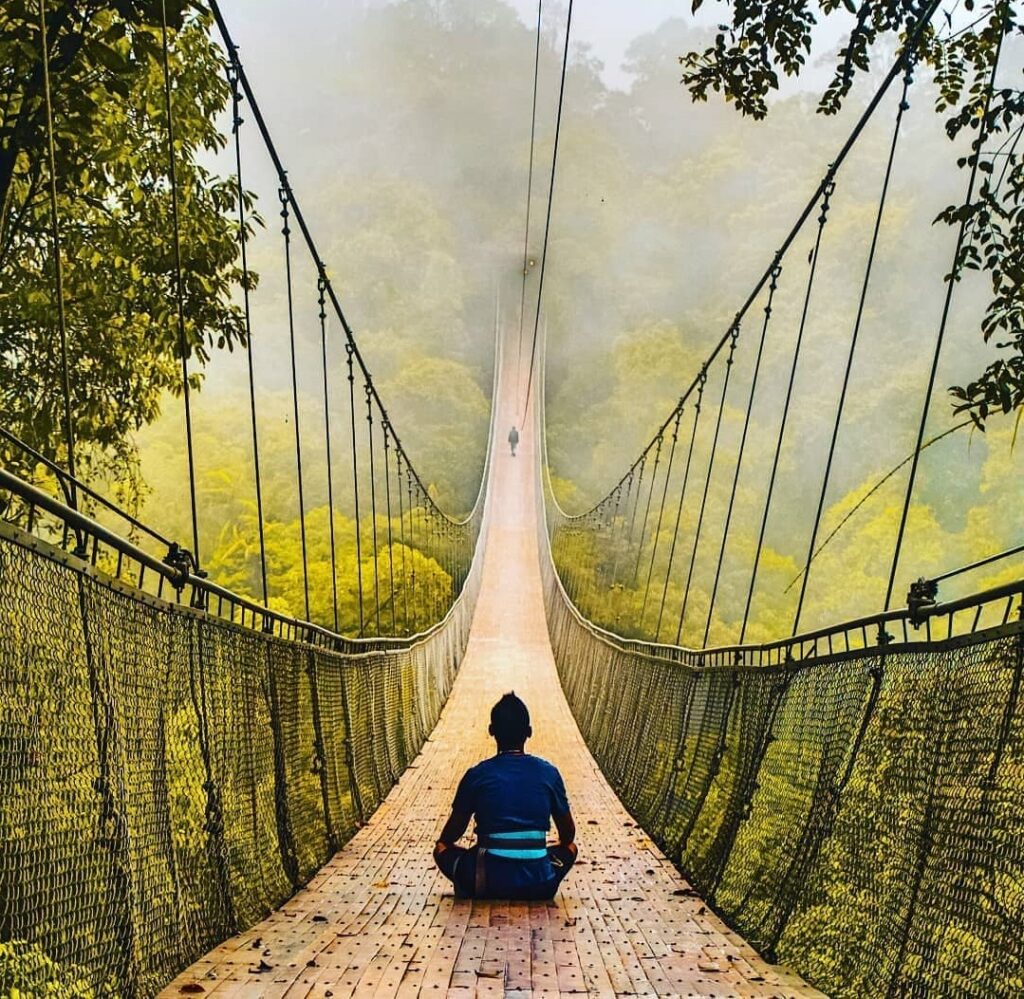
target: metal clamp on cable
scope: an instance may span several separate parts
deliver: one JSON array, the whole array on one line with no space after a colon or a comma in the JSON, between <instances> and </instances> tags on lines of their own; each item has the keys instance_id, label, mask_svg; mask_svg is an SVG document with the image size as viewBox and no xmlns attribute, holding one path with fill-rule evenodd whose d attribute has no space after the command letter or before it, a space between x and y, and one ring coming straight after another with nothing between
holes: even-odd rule
<instances>
[{"instance_id":1,"label":"metal clamp on cable","mask_svg":"<svg viewBox=\"0 0 1024 999\"><path fill-rule=\"evenodd\" d=\"M911 584L907 597L907 604L910 622L915 631L923 624L929 612L937 604L938 586L938 581L922 578Z\"/></svg>"},{"instance_id":2,"label":"metal clamp on cable","mask_svg":"<svg viewBox=\"0 0 1024 999\"><path fill-rule=\"evenodd\" d=\"M172 586L179 592L186 584L191 576L206 578L206 572L200 569L192 553L173 541L162 561L174 570L177 575L171 579Z\"/></svg>"}]
</instances>

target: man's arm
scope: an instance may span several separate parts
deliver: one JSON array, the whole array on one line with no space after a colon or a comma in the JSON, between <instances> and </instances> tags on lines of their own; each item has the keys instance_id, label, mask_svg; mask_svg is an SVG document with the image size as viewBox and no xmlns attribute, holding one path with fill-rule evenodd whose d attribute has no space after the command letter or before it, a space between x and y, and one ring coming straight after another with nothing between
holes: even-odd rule
<instances>
[{"instance_id":1,"label":"man's arm","mask_svg":"<svg viewBox=\"0 0 1024 999\"><path fill-rule=\"evenodd\" d=\"M568 849L574 854L578 851L574 841L576 828L574 820L570 811L566 811L565 813L552 816L559 835L559 845Z\"/></svg>"},{"instance_id":2,"label":"man's arm","mask_svg":"<svg viewBox=\"0 0 1024 999\"><path fill-rule=\"evenodd\" d=\"M438 839L436 849L440 851L453 846L465 832L468 826L472 813L453 809Z\"/></svg>"}]
</instances>

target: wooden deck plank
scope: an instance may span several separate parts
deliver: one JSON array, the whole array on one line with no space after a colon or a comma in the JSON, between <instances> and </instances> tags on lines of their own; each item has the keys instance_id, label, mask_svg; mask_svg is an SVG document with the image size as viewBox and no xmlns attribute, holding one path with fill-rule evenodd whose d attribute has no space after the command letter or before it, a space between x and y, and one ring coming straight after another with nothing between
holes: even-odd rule
<instances>
[{"instance_id":1,"label":"wooden deck plank","mask_svg":"<svg viewBox=\"0 0 1024 999\"><path fill-rule=\"evenodd\" d=\"M503 452L497 456L482 587L466 656L439 724L419 756L373 816L306 887L268 919L216 948L170 984L162 995L179 997L183 986L196 981L216 997L384 997L451 996L538 999L561 996L670 995L758 997L819 995L795 976L765 963L696 898L674 894L688 885L622 807L587 750L559 686L546 628L534 530L533 467L528 436L515 460ZM454 899L449 883L434 869L430 853L464 769L494 752L486 731L490 705L512 688L528 703L536 735L527 749L554 762L562 771L577 822L580 858L554 903L473 902ZM263 959L273 970L257 971Z\"/></svg>"}]
</instances>

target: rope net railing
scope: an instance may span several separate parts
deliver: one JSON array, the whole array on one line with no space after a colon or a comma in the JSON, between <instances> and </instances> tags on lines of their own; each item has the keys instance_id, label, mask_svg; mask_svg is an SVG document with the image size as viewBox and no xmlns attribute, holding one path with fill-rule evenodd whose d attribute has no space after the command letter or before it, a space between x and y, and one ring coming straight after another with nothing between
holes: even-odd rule
<instances>
[{"instance_id":1,"label":"rope net railing","mask_svg":"<svg viewBox=\"0 0 1024 999\"><path fill-rule=\"evenodd\" d=\"M889 74L756 287L674 408L615 487L591 509L576 516L562 510L547 452L543 385L536 396L538 534L549 631L562 686L589 748L622 801L708 904L769 959L783 961L828 994L839 996L1016 996L1024 989L1024 957L1019 940L1024 918L1024 712L1024 581L1005 565L1004 581L942 603L938 582L1019 556L1019 544L910 585L905 609L893 603L919 455L951 431L928 437L927 421L958 265L948 281L916 445L886 479L910 467L896 538L887 560L883 609L810 629L802 628L809 571L829 539L823 518L860 327L869 301L875 247L883 236L886 197L908 101L913 51L935 6L923 5ZM789 413L800 404L793 391L818 264L843 161L892 83L902 82L851 338L822 479L810 482L799 466L787 469L817 512L790 601L767 627L749 628L773 500L787 463L780 461ZM782 281L802 262L790 249L800 237L809 252L792 317L796 333L784 371L781 415L771 428L763 481L746 479L765 338L771 336ZM757 497L750 544L736 545L735 500L744 489ZM985 124L980 124L970 154L967 202L987 153ZM837 591L834 606L844 608L843 579L818 573L817 584ZM756 325L744 320L758 301L764 310ZM726 564L733 543L746 567ZM970 234L960 227L955 261ZM997 50L989 83L989 99L996 82ZM721 430L730 405L731 434ZM844 515L852 517L873 489Z\"/></svg>"},{"instance_id":2,"label":"rope net railing","mask_svg":"<svg viewBox=\"0 0 1024 999\"><path fill-rule=\"evenodd\" d=\"M924 587L912 605L770 642L696 649L625 638L590 621L571 595L579 586L571 559L557 559L547 521L559 522L547 467L541 388L535 429L541 441L537 482L538 542L548 628L561 684L589 749L620 799L707 904L768 959L783 962L830 996L1017 996L1024 987L1024 959L1018 940L1024 913L1024 712L1024 579L947 603L936 603L934 587Z\"/></svg>"},{"instance_id":3,"label":"rope net railing","mask_svg":"<svg viewBox=\"0 0 1024 999\"><path fill-rule=\"evenodd\" d=\"M27 995L152 995L175 974L222 940L266 915L305 883L374 810L420 748L438 718L466 644L479 580L478 568L471 569L462 596L441 624L417 639L356 652L350 643L285 637L142 594L44 541L5 525L0 538L0 787L0 992ZM271 975L273 965L254 949L250 965Z\"/></svg>"},{"instance_id":4,"label":"rope net railing","mask_svg":"<svg viewBox=\"0 0 1024 999\"><path fill-rule=\"evenodd\" d=\"M38 0L37 17L5 23L27 82L23 99L0 114L22 114L36 143L19 150L6 206L39 222L8 237L18 244L3 290L24 279L34 309L14 314L1 294L4 329L16 333L2 362L23 381L12 396L4 385L0 438L0 994L29 996L150 996L214 945L264 917L304 884L376 809L436 724L466 645L479 584L495 397L475 500L446 511L439 488L415 468L361 353L216 2L72 7ZM108 388L129 409L136 380L103 387L103 364L128 346L165 390L159 405L182 408L180 510L161 510L184 536L119 497L134 458L117 434L128 427L102 393ZM201 375L228 342L243 348L248 462L228 491L244 492L252 513L218 562L200 473L229 435L202 436ZM267 271L272 289L261 300L250 261L263 221L243 180L247 134L276 186L278 270ZM117 123L146 137L140 177L129 180L104 149L75 151L68 124L96 112L99 94ZM90 268L105 248L102 219L81 222L98 174L108 187L98 206L122 231L143 233L137 260L110 258L99 286ZM254 372L253 353L284 373L284 412L271 414ZM287 427L285 475L268 473L266 445L276 423ZM222 149L231 154L235 174L221 181L200 161ZM81 294L83 287L110 314L98 332ZM256 948L246 956L257 973L273 975L273 961ZM211 67L223 75L199 101L195 88ZM119 272L137 275L137 294L122 295ZM227 140L204 115L230 114ZM297 517L290 542L280 510L294 505ZM93 89L83 110L78 73ZM494 381L501 364L497 328Z\"/></svg>"}]
</instances>

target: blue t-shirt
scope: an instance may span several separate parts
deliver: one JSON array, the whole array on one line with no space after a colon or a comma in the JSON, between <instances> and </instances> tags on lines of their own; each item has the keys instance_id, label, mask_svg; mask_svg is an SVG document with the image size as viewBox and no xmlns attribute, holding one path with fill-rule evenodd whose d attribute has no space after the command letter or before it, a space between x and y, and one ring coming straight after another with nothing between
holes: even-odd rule
<instances>
[{"instance_id":1,"label":"blue t-shirt","mask_svg":"<svg viewBox=\"0 0 1024 999\"><path fill-rule=\"evenodd\" d=\"M504 837L521 840L525 833L538 840L538 850L504 850L491 846L491 853L511 859L536 859L546 856L544 842L552 817L569 813L569 805L562 777L556 767L542 758L527 754L503 753L485 760L469 769L460 781L453 804L453 811L475 815L477 837L487 837L492 844Z\"/></svg>"}]
</instances>

